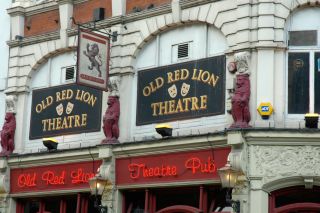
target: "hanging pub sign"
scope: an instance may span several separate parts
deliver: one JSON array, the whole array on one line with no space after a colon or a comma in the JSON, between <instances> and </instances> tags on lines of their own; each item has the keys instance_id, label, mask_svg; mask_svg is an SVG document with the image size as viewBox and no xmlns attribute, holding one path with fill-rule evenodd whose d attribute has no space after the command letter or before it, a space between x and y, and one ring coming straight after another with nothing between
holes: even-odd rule
<instances>
[{"instance_id":1,"label":"hanging pub sign","mask_svg":"<svg viewBox=\"0 0 320 213\"><path fill-rule=\"evenodd\" d=\"M89 31L83 30L79 30L78 48L77 59L77 83L80 84L96 88L102 90L107 90L107 85L109 69L109 61L110 45L109 38Z\"/></svg>"},{"instance_id":2,"label":"hanging pub sign","mask_svg":"<svg viewBox=\"0 0 320 213\"><path fill-rule=\"evenodd\" d=\"M138 72L137 109L137 115L136 124L141 125L181 119L187 119L205 116L224 114L225 110L225 56L218 56L216 57L208 58L194 61L140 71Z\"/></svg>"},{"instance_id":3,"label":"hanging pub sign","mask_svg":"<svg viewBox=\"0 0 320 213\"><path fill-rule=\"evenodd\" d=\"M69 84L67 85L59 86L36 90L33 90L32 99L31 119L30 124L30 133L29 138L32 139L41 138L51 136L89 132L100 131L101 123L101 114L102 92L99 90L75 84Z\"/></svg>"}]
</instances>

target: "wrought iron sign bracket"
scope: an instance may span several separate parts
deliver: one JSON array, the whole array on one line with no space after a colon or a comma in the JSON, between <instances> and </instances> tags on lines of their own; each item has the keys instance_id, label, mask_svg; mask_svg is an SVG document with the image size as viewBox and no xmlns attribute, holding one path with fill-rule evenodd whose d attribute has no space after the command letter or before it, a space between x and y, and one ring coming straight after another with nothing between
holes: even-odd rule
<instances>
[{"instance_id":1,"label":"wrought iron sign bracket","mask_svg":"<svg viewBox=\"0 0 320 213\"><path fill-rule=\"evenodd\" d=\"M83 24L77 23L75 21L74 17L71 17L72 23L78 26L78 29L84 29L92 31L98 32L109 37L109 39L110 37L112 42L116 42L117 41L118 33L117 31L109 32L111 33L107 32L104 32L96 28L96 21L88 22Z\"/></svg>"}]
</instances>

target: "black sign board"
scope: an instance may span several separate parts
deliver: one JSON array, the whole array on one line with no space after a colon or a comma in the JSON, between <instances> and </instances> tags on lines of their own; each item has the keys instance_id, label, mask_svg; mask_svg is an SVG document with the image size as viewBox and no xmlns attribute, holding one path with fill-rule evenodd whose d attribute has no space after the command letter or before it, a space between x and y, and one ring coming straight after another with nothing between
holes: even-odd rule
<instances>
[{"instance_id":1,"label":"black sign board","mask_svg":"<svg viewBox=\"0 0 320 213\"><path fill-rule=\"evenodd\" d=\"M30 133L29 138L33 139L54 136L87 132L100 131L101 125L101 114L102 92L96 89L91 88L74 84L69 84L67 85L59 86L36 90L33 90L32 99L32 105L30 127Z\"/></svg>"},{"instance_id":2,"label":"black sign board","mask_svg":"<svg viewBox=\"0 0 320 213\"><path fill-rule=\"evenodd\" d=\"M155 68L138 72L137 109L136 125L141 125L183 119L187 119L212 115L225 114L225 55L213 57L194 61Z\"/></svg>"}]
</instances>

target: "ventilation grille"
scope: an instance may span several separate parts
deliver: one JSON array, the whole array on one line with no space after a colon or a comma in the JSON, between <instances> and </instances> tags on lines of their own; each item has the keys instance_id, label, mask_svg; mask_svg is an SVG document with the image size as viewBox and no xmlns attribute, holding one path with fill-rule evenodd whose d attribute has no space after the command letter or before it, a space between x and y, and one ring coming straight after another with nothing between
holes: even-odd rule
<instances>
[{"instance_id":1,"label":"ventilation grille","mask_svg":"<svg viewBox=\"0 0 320 213\"><path fill-rule=\"evenodd\" d=\"M189 56L189 43L184 43L186 44L182 44L178 45L178 59L185 58Z\"/></svg>"},{"instance_id":2,"label":"ventilation grille","mask_svg":"<svg viewBox=\"0 0 320 213\"><path fill-rule=\"evenodd\" d=\"M65 73L65 78L66 82L68 80L73 80L75 76L75 67L67 67Z\"/></svg>"}]
</instances>

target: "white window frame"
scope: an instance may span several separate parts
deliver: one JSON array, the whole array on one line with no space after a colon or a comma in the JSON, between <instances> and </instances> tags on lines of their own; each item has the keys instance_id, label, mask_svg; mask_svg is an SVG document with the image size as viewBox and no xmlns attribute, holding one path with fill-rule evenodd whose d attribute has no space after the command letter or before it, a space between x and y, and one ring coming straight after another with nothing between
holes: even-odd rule
<instances>
[{"instance_id":1,"label":"white window frame","mask_svg":"<svg viewBox=\"0 0 320 213\"><path fill-rule=\"evenodd\" d=\"M289 53L309 53L309 112L312 113L314 112L315 97L314 90L314 83L315 85L314 78L315 71L314 68L314 55L316 52L320 52L320 48L315 46L308 46L310 47L302 46L298 46L300 47L292 46L294 47L289 47L287 52L286 55L286 113L289 119L290 118L295 119L295 118L299 119L303 119L305 114L289 114L289 105L288 101L289 97L288 92L289 92L288 87L289 81L288 83L289 69L289 60L288 62Z\"/></svg>"}]
</instances>

